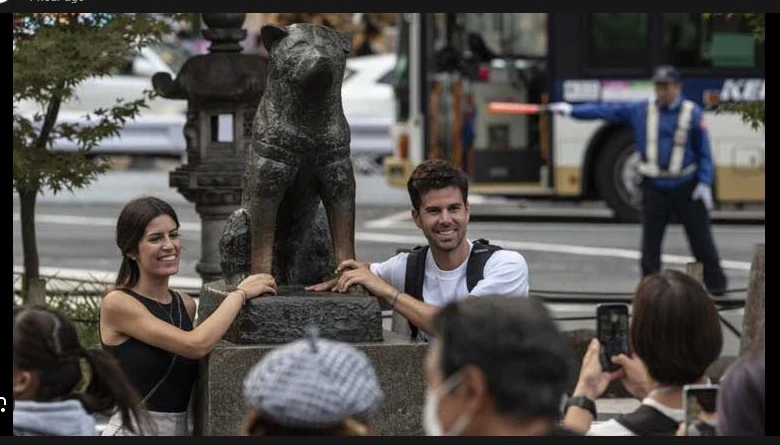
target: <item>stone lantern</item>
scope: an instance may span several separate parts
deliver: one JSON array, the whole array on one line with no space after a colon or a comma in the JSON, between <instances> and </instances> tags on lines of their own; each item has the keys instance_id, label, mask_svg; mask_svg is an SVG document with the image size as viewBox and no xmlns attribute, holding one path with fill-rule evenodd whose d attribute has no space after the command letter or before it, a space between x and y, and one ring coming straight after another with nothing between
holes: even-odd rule
<instances>
[{"instance_id":1,"label":"stone lantern","mask_svg":"<svg viewBox=\"0 0 780 445\"><path fill-rule=\"evenodd\" d=\"M194 56L185 63L174 80L168 73L157 73L152 78L153 87L163 98L187 100L188 104L184 135L186 143L187 163L170 173L169 184L180 192L188 201L193 202L201 220L201 256L196 268L203 281L207 282L221 277L219 243L226 219L241 203L244 157L250 141L254 116L265 87L267 68L267 58L256 54L241 54L240 42L248 34L242 27L246 13L203 13L202 18L207 27L202 35L211 42L208 54Z\"/></svg>"}]
</instances>

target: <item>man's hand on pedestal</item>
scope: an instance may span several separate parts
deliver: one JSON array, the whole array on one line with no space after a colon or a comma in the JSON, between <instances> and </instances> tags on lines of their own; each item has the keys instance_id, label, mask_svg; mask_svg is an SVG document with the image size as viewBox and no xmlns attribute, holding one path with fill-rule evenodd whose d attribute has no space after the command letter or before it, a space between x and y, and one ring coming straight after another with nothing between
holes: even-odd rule
<instances>
[{"instance_id":1,"label":"man's hand on pedestal","mask_svg":"<svg viewBox=\"0 0 780 445\"><path fill-rule=\"evenodd\" d=\"M321 292L325 292L329 291L334 292L343 292L362 294L366 293L368 290L359 284L352 284L345 291L339 290L338 285L343 272L352 270L358 268L362 268L370 272L370 263L366 262L361 262L354 260L345 260L339 265L335 271L335 278L313 285L305 287L305 291Z\"/></svg>"},{"instance_id":2,"label":"man's hand on pedestal","mask_svg":"<svg viewBox=\"0 0 780 445\"><path fill-rule=\"evenodd\" d=\"M361 286L370 294L389 301L397 292L393 287L371 272L369 263L352 260L345 260L340 264L336 270L338 274L335 285L331 289L335 292L340 292L345 293L355 286Z\"/></svg>"},{"instance_id":3,"label":"man's hand on pedestal","mask_svg":"<svg viewBox=\"0 0 780 445\"><path fill-rule=\"evenodd\" d=\"M307 286L304 289L307 291L320 292L324 292L333 290L338 281L338 277L331 279L324 282L313 285Z\"/></svg>"}]
</instances>

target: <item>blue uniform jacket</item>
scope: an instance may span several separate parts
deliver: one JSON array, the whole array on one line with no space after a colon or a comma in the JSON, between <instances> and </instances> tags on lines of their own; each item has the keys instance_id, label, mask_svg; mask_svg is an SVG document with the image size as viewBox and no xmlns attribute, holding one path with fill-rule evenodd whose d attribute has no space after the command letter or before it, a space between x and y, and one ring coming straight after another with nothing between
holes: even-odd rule
<instances>
[{"instance_id":1,"label":"blue uniform jacket","mask_svg":"<svg viewBox=\"0 0 780 445\"><path fill-rule=\"evenodd\" d=\"M696 104L692 113L692 117L683 159L683 169L693 163L697 164L696 171L686 176L677 178L652 178L653 184L663 188L672 188L690 182L695 175L696 181L712 185L714 177L714 169L708 133L703 120L702 109ZM598 103L578 104L573 106L571 117L578 119L603 119L613 123L622 124L629 124L633 129L638 151L645 161L646 137L647 101L628 103ZM669 108L661 107L659 111L658 162L661 169L667 169L670 161L674 135L682 102L680 97Z\"/></svg>"}]
</instances>

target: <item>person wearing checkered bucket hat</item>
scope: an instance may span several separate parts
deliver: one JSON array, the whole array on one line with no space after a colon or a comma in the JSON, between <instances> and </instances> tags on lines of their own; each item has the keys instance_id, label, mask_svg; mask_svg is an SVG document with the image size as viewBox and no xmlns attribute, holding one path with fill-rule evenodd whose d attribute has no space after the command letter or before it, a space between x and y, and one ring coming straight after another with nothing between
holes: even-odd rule
<instances>
[{"instance_id":1,"label":"person wearing checkered bucket hat","mask_svg":"<svg viewBox=\"0 0 780 445\"><path fill-rule=\"evenodd\" d=\"M247 411L241 433L245 435L264 436L285 435L366 436L374 434L368 418L380 407L384 396L371 363L363 352L346 343L319 338L315 332L309 332L308 338L298 340L275 349L266 355L250 369L243 382L243 396Z\"/></svg>"}]
</instances>

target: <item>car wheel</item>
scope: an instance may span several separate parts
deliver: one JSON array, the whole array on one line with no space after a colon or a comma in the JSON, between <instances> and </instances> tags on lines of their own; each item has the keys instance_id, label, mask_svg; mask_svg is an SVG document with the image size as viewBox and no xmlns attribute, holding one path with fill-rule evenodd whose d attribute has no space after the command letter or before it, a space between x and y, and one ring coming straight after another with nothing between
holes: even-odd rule
<instances>
[{"instance_id":1,"label":"car wheel","mask_svg":"<svg viewBox=\"0 0 780 445\"><path fill-rule=\"evenodd\" d=\"M641 194L641 176L638 171L638 166L642 158L637 151L633 135L630 129L621 129L610 138L605 145L599 157L596 168L596 185L600 196L614 212L618 220L629 222L638 222L640 218Z\"/></svg>"}]
</instances>

